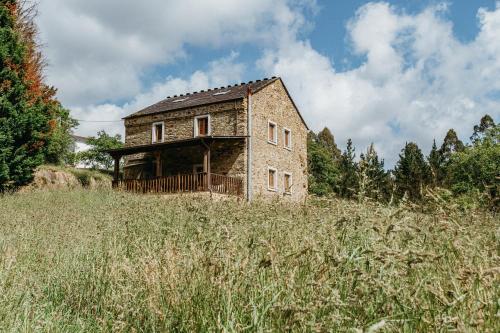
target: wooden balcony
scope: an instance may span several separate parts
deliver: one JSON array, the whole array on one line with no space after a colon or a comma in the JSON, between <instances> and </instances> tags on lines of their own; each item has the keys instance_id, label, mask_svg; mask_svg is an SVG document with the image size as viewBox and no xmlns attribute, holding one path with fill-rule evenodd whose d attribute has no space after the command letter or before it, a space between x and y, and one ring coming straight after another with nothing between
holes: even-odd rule
<instances>
[{"instance_id":1,"label":"wooden balcony","mask_svg":"<svg viewBox=\"0 0 500 333\"><path fill-rule=\"evenodd\" d=\"M154 194L169 193L209 192L221 194L241 196L243 193L243 183L241 178L215 174L201 173L196 173L192 174L180 174L172 176L160 177L154 179L134 180L117 180L113 181L113 188L130 192L147 194L148 193Z\"/></svg>"}]
</instances>

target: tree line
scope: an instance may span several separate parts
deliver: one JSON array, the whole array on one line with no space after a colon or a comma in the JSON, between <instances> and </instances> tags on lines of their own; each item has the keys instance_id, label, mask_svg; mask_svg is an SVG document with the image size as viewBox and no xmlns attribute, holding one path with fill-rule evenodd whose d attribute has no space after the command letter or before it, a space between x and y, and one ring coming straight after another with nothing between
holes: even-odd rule
<instances>
[{"instance_id":1,"label":"tree line","mask_svg":"<svg viewBox=\"0 0 500 333\"><path fill-rule=\"evenodd\" d=\"M421 202L429 190L444 189L454 196L460 196L480 193L488 198L488 202L497 208L499 203L500 177L500 128L490 115L484 115L473 129L469 144L464 144L453 129L449 130L439 148L435 140L430 151L426 157L416 142L408 142L402 149L395 167L391 170L384 169L384 160L380 158L373 144L357 157L351 138L347 140L346 149L341 153L330 130L326 128L317 133L311 132L308 137L309 188L311 193L321 196L334 194L341 197L362 200L367 198L383 202L392 202L402 200Z\"/></svg>"}]
</instances>

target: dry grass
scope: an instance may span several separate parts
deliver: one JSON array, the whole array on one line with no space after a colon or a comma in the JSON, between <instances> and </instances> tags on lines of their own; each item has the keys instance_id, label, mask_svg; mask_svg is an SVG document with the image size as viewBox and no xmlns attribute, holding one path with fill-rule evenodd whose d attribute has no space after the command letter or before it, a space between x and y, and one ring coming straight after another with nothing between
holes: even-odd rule
<instances>
[{"instance_id":1,"label":"dry grass","mask_svg":"<svg viewBox=\"0 0 500 333\"><path fill-rule=\"evenodd\" d=\"M498 332L500 328L500 237L499 220L488 213L451 211L432 214L421 214L398 208L336 200L311 202L306 206L257 203L251 205L223 202L196 202L192 200L130 195L105 191L39 192L0 197L0 331L40 331L44 332L125 331L147 332L170 331L379 331L457 331Z\"/></svg>"}]
</instances>

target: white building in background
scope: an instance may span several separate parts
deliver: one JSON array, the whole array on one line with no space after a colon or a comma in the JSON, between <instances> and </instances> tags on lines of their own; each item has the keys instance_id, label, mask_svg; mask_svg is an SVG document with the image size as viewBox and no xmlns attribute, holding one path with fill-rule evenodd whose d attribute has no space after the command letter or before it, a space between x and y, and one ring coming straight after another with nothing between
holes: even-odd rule
<instances>
[{"instance_id":1,"label":"white building in background","mask_svg":"<svg viewBox=\"0 0 500 333\"><path fill-rule=\"evenodd\" d=\"M89 150L92 147L87 143L88 139L89 138L85 137L76 135L72 135L70 136L74 139L72 147L74 153L77 153ZM87 164L82 162L78 162L75 166L77 168L89 168L91 167Z\"/></svg>"}]
</instances>

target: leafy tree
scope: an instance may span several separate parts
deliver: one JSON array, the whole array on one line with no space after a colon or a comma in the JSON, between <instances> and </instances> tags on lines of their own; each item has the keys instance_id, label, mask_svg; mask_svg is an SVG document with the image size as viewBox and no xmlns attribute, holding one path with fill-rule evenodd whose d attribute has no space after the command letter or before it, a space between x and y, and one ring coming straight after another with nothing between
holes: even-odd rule
<instances>
[{"instance_id":1,"label":"leafy tree","mask_svg":"<svg viewBox=\"0 0 500 333\"><path fill-rule=\"evenodd\" d=\"M73 141L71 137L72 128L76 127L78 123L75 119L71 118L68 110L59 106L57 112L57 119L53 119L50 123L51 124L50 139L45 149L45 162L53 164L72 164L72 160L74 157L71 148Z\"/></svg>"},{"instance_id":2,"label":"leafy tree","mask_svg":"<svg viewBox=\"0 0 500 333\"><path fill-rule=\"evenodd\" d=\"M316 135L311 132L308 136L308 159L309 181L309 191L314 194L319 195L325 195L333 192L339 175L339 170L332 158L331 153L323 144L319 143Z\"/></svg>"},{"instance_id":3,"label":"leafy tree","mask_svg":"<svg viewBox=\"0 0 500 333\"><path fill-rule=\"evenodd\" d=\"M500 178L500 126L496 125L485 129L480 137L479 135L472 145L463 151L454 155L450 161L449 170L450 183L452 191L456 194L461 194L476 190L487 192L495 205L499 206Z\"/></svg>"},{"instance_id":4,"label":"leafy tree","mask_svg":"<svg viewBox=\"0 0 500 333\"><path fill-rule=\"evenodd\" d=\"M110 155L105 152L106 150L119 148L123 147L120 135L110 136L104 131L99 131L97 137L93 137L89 138L87 142L92 148L87 151L79 152L76 159L94 168L110 169L114 166L114 161Z\"/></svg>"},{"instance_id":5,"label":"leafy tree","mask_svg":"<svg viewBox=\"0 0 500 333\"><path fill-rule=\"evenodd\" d=\"M428 180L428 166L420 149L416 143L411 142L406 144L399 156L399 159L394 170L395 182L396 190L399 197L403 197L406 194L410 200L420 200L422 197L423 188Z\"/></svg>"},{"instance_id":6,"label":"leafy tree","mask_svg":"<svg viewBox=\"0 0 500 333\"><path fill-rule=\"evenodd\" d=\"M317 140L319 144L326 148L331 155L334 160L338 161L341 155L341 151L340 150L337 146L333 135L330 130L326 127L324 129L317 134Z\"/></svg>"},{"instance_id":7,"label":"leafy tree","mask_svg":"<svg viewBox=\"0 0 500 333\"><path fill-rule=\"evenodd\" d=\"M44 100L44 96L33 93L29 67L28 48L23 42L22 35L18 29L18 8L15 0L3 0L0 4L0 135L0 191L14 188L27 183L32 179L33 170L44 161L44 148L48 140L50 129L50 105Z\"/></svg>"},{"instance_id":8,"label":"leafy tree","mask_svg":"<svg viewBox=\"0 0 500 333\"><path fill-rule=\"evenodd\" d=\"M493 119L487 114L481 118L481 119L479 124L474 126L473 131L474 131L471 137L470 136L470 140L474 143L482 138L487 130L496 126L496 125Z\"/></svg>"},{"instance_id":9,"label":"leafy tree","mask_svg":"<svg viewBox=\"0 0 500 333\"><path fill-rule=\"evenodd\" d=\"M340 196L348 198L354 197L357 191L358 181L357 176L357 164L355 161L355 148L353 147L352 140L348 138L346 149L341 156L339 163L340 177L337 189Z\"/></svg>"},{"instance_id":10,"label":"leafy tree","mask_svg":"<svg viewBox=\"0 0 500 333\"><path fill-rule=\"evenodd\" d=\"M381 200L388 199L390 192L388 175L384 168L384 161L379 159L378 155L372 143L368 148L366 154L361 154L357 169L358 175L357 177L358 181L358 197L361 199L365 197L369 197L376 200Z\"/></svg>"}]
</instances>

